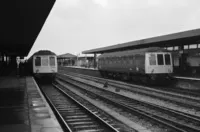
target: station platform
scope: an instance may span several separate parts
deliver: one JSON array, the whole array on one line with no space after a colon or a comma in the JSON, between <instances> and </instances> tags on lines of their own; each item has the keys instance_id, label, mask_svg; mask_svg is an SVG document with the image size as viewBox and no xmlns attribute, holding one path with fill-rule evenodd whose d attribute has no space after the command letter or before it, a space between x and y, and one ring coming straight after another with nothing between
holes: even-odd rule
<instances>
[{"instance_id":1,"label":"station platform","mask_svg":"<svg viewBox=\"0 0 200 132\"><path fill-rule=\"evenodd\" d=\"M37 85L33 77L29 76L20 77L18 76L3 76L5 77L0 77L0 132L63 132L63 131L54 114L48 104Z\"/></svg>"}]
</instances>

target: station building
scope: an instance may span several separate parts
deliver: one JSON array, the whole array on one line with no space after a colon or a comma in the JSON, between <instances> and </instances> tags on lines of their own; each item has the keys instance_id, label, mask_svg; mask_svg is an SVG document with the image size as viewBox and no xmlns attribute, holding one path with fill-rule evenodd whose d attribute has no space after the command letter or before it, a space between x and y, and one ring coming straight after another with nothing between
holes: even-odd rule
<instances>
[{"instance_id":1,"label":"station building","mask_svg":"<svg viewBox=\"0 0 200 132\"><path fill-rule=\"evenodd\" d=\"M69 53L65 53L67 54L58 55L57 58L58 65L63 66L74 66L76 62L77 58L78 57L74 55Z\"/></svg>"},{"instance_id":2,"label":"station building","mask_svg":"<svg viewBox=\"0 0 200 132\"><path fill-rule=\"evenodd\" d=\"M94 65L94 56L92 55L93 56L89 55L90 56L86 55L76 55L78 56L68 53L60 55L57 56L57 58L58 62L57 60L59 66L74 66L83 67L92 68Z\"/></svg>"}]
</instances>

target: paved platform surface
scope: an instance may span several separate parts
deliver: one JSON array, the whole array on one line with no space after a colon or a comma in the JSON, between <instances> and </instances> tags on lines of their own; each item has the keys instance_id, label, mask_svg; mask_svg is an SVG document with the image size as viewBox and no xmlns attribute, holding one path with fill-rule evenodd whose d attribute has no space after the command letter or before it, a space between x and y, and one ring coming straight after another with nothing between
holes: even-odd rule
<instances>
[{"instance_id":1,"label":"paved platform surface","mask_svg":"<svg viewBox=\"0 0 200 132\"><path fill-rule=\"evenodd\" d=\"M48 104L45 99L41 93L40 89L37 86L33 78L31 77L24 77L8 76L6 77L0 77L0 132L63 132L58 122Z\"/></svg>"}]
</instances>

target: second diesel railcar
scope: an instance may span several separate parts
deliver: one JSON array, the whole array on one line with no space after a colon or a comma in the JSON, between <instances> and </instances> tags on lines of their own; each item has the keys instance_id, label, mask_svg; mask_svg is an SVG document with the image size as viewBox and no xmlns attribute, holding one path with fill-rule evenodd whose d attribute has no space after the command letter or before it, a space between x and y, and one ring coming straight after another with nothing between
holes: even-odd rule
<instances>
[{"instance_id":1,"label":"second diesel railcar","mask_svg":"<svg viewBox=\"0 0 200 132\"><path fill-rule=\"evenodd\" d=\"M58 70L57 61L57 57L55 53L48 50L41 50L35 53L30 57L28 61L30 70L32 71L30 72L34 74L33 75L39 78L44 77L48 77L52 79L54 78Z\"/></svg>"},{"instance_id":2,"label":"second diesel railcar","mask_svg":"<svg viewBox=\"0 0 200 132\"><path fill-rule=\"evenodd\" d=\"M173 72L172 57L170 52L166 50L161 48L154 47L152 48L139 49L133 50L116 52L106 53L103 54L98 57L98 68L102 76L121 77L119 78L127 79L138 80L142 81L146 83L150 81L154 83L161 80L163 81L171 79L171 75Z\"/></svg>"}]
</instances>

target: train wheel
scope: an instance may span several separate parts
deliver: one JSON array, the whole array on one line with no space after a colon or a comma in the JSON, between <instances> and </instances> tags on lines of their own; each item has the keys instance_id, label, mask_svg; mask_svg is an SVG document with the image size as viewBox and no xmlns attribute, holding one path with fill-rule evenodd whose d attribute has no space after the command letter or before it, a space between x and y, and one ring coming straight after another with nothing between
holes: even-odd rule
<instances>
[{"instance_id":1,"label":"train wheel","mask_svg":"<svg viewBox=\"0 0 200 132\"><path fill-rule=\"evenodd\" d=\"M141 77L141 82L145 84L146 84L150 83L147 81L149 81L148 77L144 76Z\"/></svg>"},{"instance_id":2,"label":"train wheel","mask_svg":"<svg viewBox=\"0 0 200 132\"><path fill-rule=\"evenodd\" d=\"M154 75L150 75L149 78L149 84L152 85L156 84L156 76Z\"/></svg>"},{"instance_id":3,"label":"train wheel","mask_svg":"<svg viewBox=\"0 0 200 132\"><path fill-rule=\"evenodd\" d=\"M135 83L140 82L140 78L139 77L135 75L131 75L131 80L132 78L133 82L137 82Z\"/></svg>"},{"instance_id":4,"label":"train wheel","mask_svg":"<svg viewBox=\"0 0 200 132\"><path fill-rule=\"evenodd\" d=\"M101 76L104 77L103 71L99 71Z\"/></svg>"},{"instance_id":5,"label":"train wheel","mask_svg":"<svg viewBox=\"0 0 200 132\"><path fill-rule=\"evenodd\" d=\"M107 75L105 71L100 71L101 76L105 78Z\"/></svg>"},{"instance_id":6,"label":"train wheel","mask_svg":"<svg viewBox=\"0 0 200 132\"><path fill-rule=\"evenodd\" d=\"M127 81L128 79L128 75L126 73L122 73L124 74L121 74L122 80L123 80Z\"/></svg>"}]
</instances>

